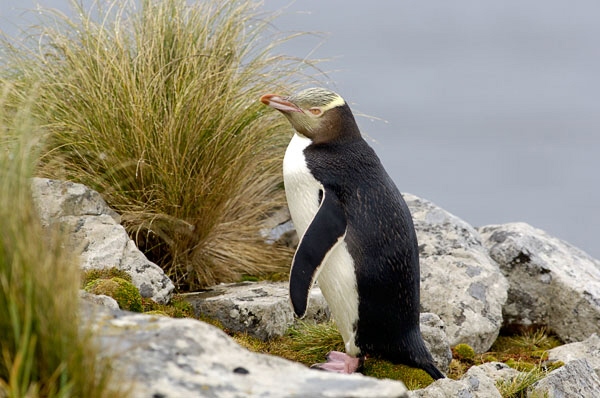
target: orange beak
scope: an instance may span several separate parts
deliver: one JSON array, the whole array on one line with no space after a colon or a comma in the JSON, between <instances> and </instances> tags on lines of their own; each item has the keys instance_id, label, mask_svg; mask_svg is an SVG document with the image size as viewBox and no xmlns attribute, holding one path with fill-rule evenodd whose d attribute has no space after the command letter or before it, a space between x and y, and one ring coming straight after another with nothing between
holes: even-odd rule
<instances>
[{"instance_id":1,"label":"orange beak","mask_svg":"<svg viewBox=\"0 0 600 398\"><path fill-rule=\"evenodd\" d=\"M274 94L264 94L259 100L266 105L270 106L282 112L304 112L298 106L284 98L278 95Z\"/></svg>"}]
</instances>

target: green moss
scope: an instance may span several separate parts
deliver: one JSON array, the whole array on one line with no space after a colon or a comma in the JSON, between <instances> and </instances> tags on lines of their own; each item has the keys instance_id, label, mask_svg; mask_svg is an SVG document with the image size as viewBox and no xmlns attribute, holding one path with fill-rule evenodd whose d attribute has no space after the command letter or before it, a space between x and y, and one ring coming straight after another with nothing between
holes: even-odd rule
<instances>
[{"instance_id":1,"label":"green moss","mask_svg":"<svg viewBox=\"0 0 600 398\"><path fill-rule=\"evenodd\" d=\"M498 362L499 360L497 357L491 354L485 353L487 354L483 354L481 358L482 358L482 362Z\"/></svg>"},{"instance_id":2,"label":"green moss","mask_svg":"<svg viewBox=\"0 0 600 398\"><path fill-rule=\"evenodd\" d=\"M193 306L180 295L174 295L169 304L165 305L157 303L151 299L141 297L138 290L131 283L131 277L125 272L117 268L113 267L104 269L95 269L84 272L82 276L82 282L85 290L94 294L104 294L114 298L118 302L121 309L137 312L142 312L152 314L157 314L175 318L194 317L194 311Z\"/></svg>"},{"instance_id":3,"label":"green moss","mask_svg":"<svg viewBox=\"0 0 600 398\"><path fill-rule=\"evenodd\" d=\"M253 337L245 333L238 333L233 336L235 341L242 346L253 352L270 352L270 343L261 340ZM209 323L214 324L210 322Z\"/></svg>"},{"instance_id":4,"label":"green moss","mask_svg":"<svg viewBox=\"0 0 600 398\"><path fill-rule=\"evenodd\" d=\"M556 361L546 365L549 372L557 369L565 365L566 364L562 361Z\"/></svg>"},{"instance_id":5,"label":"green moss","mask_svg":"<svg viewBox=\"0 0 600 398\"><path fill-rule=\"evenodd\" d=\"M452 348L453 357L454 357L460 360L469 361L473 361L475 357L475 351L470 345L462 343L464 344L459 344Z\"/></svg>"},{"instance_id":6,"label":"green moss","mask_svg":"<svg viewBox=\"0 0 600 398\"><path fill-rule=\"evenodd\" d=\"M512 368L513 368L522 372L529 372L536 368L536 364L528 362L515 360L513 359L508 359L505 363Z\"/></svg>"},{"instance_id":7,"label":"green moss","mask_svg":"<svg viewBox=\"0 0 600 398\"><path fill-rule=\"evenodd\" d=\"M425 388L434 381L426 372L420 369L398 364L394 364L388 361L376 358L368 358L364 364L362 373L368 376L374 377L382 379L384 378L396 380L400 380L411 390Z\"/></svg>"},{"instance_id":8,"label":"green moss","mask_svg":"<svg viewBox=\"0 0 600 398\"><path fill-rule=\"evenodd\" d=\"M86 291L93 294L100 294L109 296L115 299L121 309L136 312L142 312L142 298L137 288L130 282L124 279L118 277L114 277L110 279L97 279L88 283L85 287Z\"/></svg>"},{"instance_id":9,"label":"green moss","mask_svg":"<svg viewBox=\"0 0 600 398\"><path fill-rule=\"evenodd\" d=\"M223 330L225 329L223 324L218 319L212 318L204 314L199 315L201 316L195 317L199 320L203 322L207 323L220 329Z\"/></svg>"},{"instance_id":10,"label":"green moss","mask_svg":"<svg viewBox=\"0 0 600 398\"><path fill-rule=\"evenodd\" d=\"M344 346L342 338L333 322L317 324L301 322L295 326L289 329L286 335L266 342L255 338L245 333L234 333L233 337L236 342L252 351L266 353L282 357L308 366L318 363L325 362L327 353L334 350L343 352ZM371 377L402 380L409 389L423 388L432 383L433 379L423 370L403 365L397 365L385 360L377 358L368 358L363 365L362 373Z\"/></svg>"},{"instance_id":11,"label":"green moss","mask_svg":"<svg viewBox=\"0 0 600 398\"><path fill-rule=\"evenodd\" d=\"M542 360L547 360L549 355L547 350L536 350L532 352L531 353L531 357L536 358L538 358Z\"/></svg>"},{"instance_id":12,"label":"green moss","mask_svg":"<svg viewBox=\"0 0 600 398\"><path fill-rule=\"evenodd\" d=\"M160 316L169 317L169 316L166 312L158 310L154 310L150 311L144 312L144 314L149 315L155 315Z\"/></svg>"},{"instance_id":13,"label":"green moss","mask_svg":"<svg viewBox=\"0 0 600 398\"><path fill-rule=\"evenodd\" d=\"M174 295L169 304L166 305L157 303L151 299L147 298L142 298L142 312L147 313L162 313L169 317L176 318L194 318L194 311L193 306L180 295Z\"/></svg>"},{"instance_id":14,"label":"green moss","mask_svg":"<svg viewBox=\"0 0 600 398\"><path fill-rule=\"evenodd\" d=\"M129 282L132 282L131 276L124 271L115 267L109 267L111 268L99 269L93 269L82 272L82 286L85 287L91 282L98 279L109 279L117 277L125 280Z\"/></svg>"},{"instance_id":15,"label":"green moss","mask_svg":"<svg viewBox=\"0 0 600 398\"><path fill-rule=\"evenodd\" d=\"M526 335L500 336L492 347L494 351L478 354L467 344L460 344L452 348L453 356L447 376L452 379L460 379L471 367L487 362L503 362L523 373L520 376L511 380L500 382L497 386L503 397L524 397L532 384L544 377L549 372L563 365L560 361L542 365L547 358L547 349L559 345L560 341L556 337L538 333ZM332 350L343 351L344 345L341 336L333 322L315 324L302 322L289 330L286 335L266 342L252 337L247 334L233 333L233 338L241 345L253 351L279 356L308 365L324 362L327 353ZM420 369L409 367L405 365L397 365L381 359L371 357L365 361L362 372L371 377L401 380L410 389L418 389L426 387L434 381L428 374Z\"/></svg>"}]
</instances>

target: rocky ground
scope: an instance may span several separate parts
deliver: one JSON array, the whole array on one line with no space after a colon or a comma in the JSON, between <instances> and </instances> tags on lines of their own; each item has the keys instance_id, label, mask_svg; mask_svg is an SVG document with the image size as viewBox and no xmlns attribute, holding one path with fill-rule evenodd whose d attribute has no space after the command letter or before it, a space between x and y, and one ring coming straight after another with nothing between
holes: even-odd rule
<instances>
[{"instance_id":1,"label":"rocky ground","mask_svg":"<svg viewBox=\"0 0 600 398\"><path fill-rule=\"evenodd\" d=\"M421 325L424 336L441 369L448 370L451 346L466 342L479 353L488 350L497 337L501 327L546 326L567 344L551 350L548 360L566 363L535 384L532 394L555 396L600 397L600 339L597 334L600 324L600 262L578 249L527 224L515 223L476 228L424 199L406 193L405 198L413 215L420 245L421 265ZM83 313L94 325L107 354L115 353L115 363L133 384L134 396L152 397L208 396L217 397L266 396L329 397L500 397L495 385L497 380L510 380L520 373L502 363L489 363L472 367L460 380L442 379L421 390L408 391L400 381L379 380L360 375L338 375L317 371L277 357L252 353L239 346L221 330L199 321L122 312L111 299L96 297L106 305L85 304ZM174 286L159 268L140 253L119 224L118 215L109 209L97 193L79 184L34 178L33 189L45 225L58 224L72 236L69 245L81 257L83 269L117 267L127 272L143 296L161 303L169 302ZM288 300L286 283L257 282L217 286L209 291L189 297L197 312L217 318L231 330L245 331L263 340L280 335L295 322ZM330 311L316 286L311 293L309 317L317 321L328 319ZM284 215L267 235L273 240L295 241L288 219Z\"/></svg>"}]
</instances>

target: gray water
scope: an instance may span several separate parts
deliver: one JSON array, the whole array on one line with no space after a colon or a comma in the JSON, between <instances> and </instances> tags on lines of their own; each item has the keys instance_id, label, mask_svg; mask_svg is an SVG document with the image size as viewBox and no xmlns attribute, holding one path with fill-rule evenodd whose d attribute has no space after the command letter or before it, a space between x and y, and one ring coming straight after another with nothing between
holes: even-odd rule
<instances>
[{"instance_id":1,"label":"gray water","mask_svg":"<svg viewBox=\"0 0 600 398\"><path fill-rule=\"evenodd\" d=\"M517 221L524 221L581 248L600 259L600 177L600 1L515 0L491 1L474 0L328 1L303 0L294 2L266 0L263 8L266 12L287 7L283 15L274 22L274 28L283 31L310 31L324 33L294 40L281 47L284 53L304 58L329 58L320 67L328 73L321 81L347 99L358 116L358 122L400 189L430 200L476 226ZM0 6L0 28L9 32L18 24L16 7L29 8L35 1L3 0ZM65 0L39 0L42 5L67 9Z\"/></svg>"}]
</instances>

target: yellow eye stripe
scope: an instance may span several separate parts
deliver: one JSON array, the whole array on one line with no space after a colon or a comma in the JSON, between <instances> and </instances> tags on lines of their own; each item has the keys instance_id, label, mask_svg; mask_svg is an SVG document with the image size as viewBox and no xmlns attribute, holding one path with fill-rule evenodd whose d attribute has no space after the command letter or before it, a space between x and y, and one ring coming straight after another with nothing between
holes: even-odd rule
<instances>
[{"instance_id":1,"label":"yellow eye stripe","mask_svg":"<svg viewBox=\"0 0 600 398\"><path fill-rule=\"evenodd\" d=\"M344 99L341 96L337 95L336 96L331 102L330 102L326 105L320 108L323 112L323 113L330 109L334 108L335 107L344 105L345 103Z\"/></svg>"}]
</instances>

